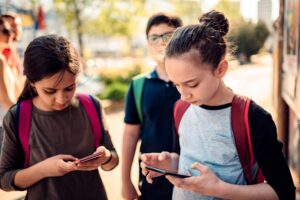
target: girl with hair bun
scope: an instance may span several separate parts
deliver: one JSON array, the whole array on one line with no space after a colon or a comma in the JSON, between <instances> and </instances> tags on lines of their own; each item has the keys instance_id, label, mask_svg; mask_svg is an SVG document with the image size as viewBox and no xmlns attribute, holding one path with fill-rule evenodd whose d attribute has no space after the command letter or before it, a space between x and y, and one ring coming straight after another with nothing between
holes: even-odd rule
<instances>
[{"instance_id":1,"label":"girl with hair bun","mask_svg":"<svg viewBox=\"0 0 300 200\"><path fill-rule=\"evenodd\" d=\"M146 165L192 175L186 179L168 175L167 179L174 185L173 200L194 199L204 200L229 199L295 199L295 189L288 166L282 152L282 145L277 139L276 127L270 114L252 100L239 96L226 86L223 80L228 68L228 63L226 56L228 48L224 37L229 29L228 21L222 12L211 11L201 16L199 24L181 27L176 30L167 47L165 61L166 70L169 77L180 93L181 97L177 104L185 104L186 108L177 127L179 138L179 148L177 152L167 152L143 154L141 166L148 182L153 182L152 178L159 176L160 174L146 169ZM254 156L251 174L255 179L249 180L241 158L235 132L243 132L234 130L235 120L240 120L242 124L249 124L248 139L249 143L243 142L244 146L250 146ZM248 114L239 118L232 118L235 108L235 99L246 99L248 103ZM242 153L247 154L248 149L246 147ZM176 111L174 113L176 126Z\"/></svg>"}]
</instances>

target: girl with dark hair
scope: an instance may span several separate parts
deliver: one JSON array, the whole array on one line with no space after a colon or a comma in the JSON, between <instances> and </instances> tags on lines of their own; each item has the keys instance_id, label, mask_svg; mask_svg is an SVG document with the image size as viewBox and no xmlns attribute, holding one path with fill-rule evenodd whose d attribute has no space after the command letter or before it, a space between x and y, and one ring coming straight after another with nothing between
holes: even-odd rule
<instances>
[{"instance_id":1,"label":"girl with dark hair","mask_svg":"<svg viewBox=\"0 0 300 200\"><path fill-rule=\"evenodd\" d=\"M173 200L191 199L207 200L218 199L275 199L295 199L295 190L289 169L282 153L282 145L277 139L275 125L270 114L251 100L249 106L248 119L250 128L251 144L253 148L254 160L253 175L258 179L258 173L262 172L264 179L248 186L248 180L243 170L234 137L231 119L233 100L236 96L232 90L226 86L223 80L228 68L228 63L226 59L227 45L224 38L229 28L228 21L222 13L214 11L204 14L199 20L201 24L185 26L176 30L167 47L165 60L166 70L170 78L181 94L181 101L188 105L177 128L180 143L180 154L167 152L146 154L142 155L142 165L143 173L149 182L159 174L146 169L146 166L152 166L184 173L190 173L191 177L181 179L173 176L165 176L174 185Z\"/></svg>"},{"instance_id":2,"label":"girl with dark hair","mask_svg":"<svg viewBox=\"0 0 300 200\"><path fill-rule=\"evenodd\" d=\"M27 199L108 199L98 171L99 165L104 170L111 170L118 165L118 157L110 137L105 121L105 117L100 102L96 98L92 97L94 105L98 112L102 134L99 147L95 149L92 125L82 104L75 94L77 82L77 77L80 71L80 59L79 55L71 43L65 38L53 35L49 35L36 38L30 43L25 52L24 63L24 73L26 77L26 84L22 93L18 100L18 104L28 100L32 102L29 139L30 154L28 167L23 169L24 159L24 152L20 141L21 137L18 128L19 112L18 105L13 106L6 115L4 119L4 135L3 146L0 158L0 188L7 191L16 190L27 190ZM100 157L87 162L79 162L77 159L93 153L101 153Z\"/></svg>"}]
</instances>

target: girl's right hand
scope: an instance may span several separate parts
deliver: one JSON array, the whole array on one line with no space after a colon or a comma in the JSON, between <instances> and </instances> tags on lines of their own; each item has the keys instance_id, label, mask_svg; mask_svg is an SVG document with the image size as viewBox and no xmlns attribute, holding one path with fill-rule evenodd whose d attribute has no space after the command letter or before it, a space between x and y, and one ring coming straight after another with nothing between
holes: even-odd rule
<instances>
[{"instance_id":1,"label":"girl's right hand","mask_svg":"<svg viewBox=\"0 0 300 200\"><path fill-rule=\"evenodd\" d=\"M39 163L40 166L44 173L45 177L52 177L61 176L73 171L77 170L78 167L76 165L73 161L77 160L76 159L76 158L70 155L58 155L51 157L44 160Z\"/></svg>"},{"instance_id":2,"label":"girl's right hand","mask_svg":"<svg viewBox=\"0 0 300 200\"><path fill-rule=\"evenodd\" d=\"M164 152L160 152L162 153L150 153L142 154L141 159L141 166L143 175L146 176L146 179L148 183L153 183L152 177L153 178L163 175L161 174L156 172L150 171L146 169L146 166L150 166L159 168L172 171L177 171L179 158L178 154L174 153Z\"/></svg>"}]
</instances>

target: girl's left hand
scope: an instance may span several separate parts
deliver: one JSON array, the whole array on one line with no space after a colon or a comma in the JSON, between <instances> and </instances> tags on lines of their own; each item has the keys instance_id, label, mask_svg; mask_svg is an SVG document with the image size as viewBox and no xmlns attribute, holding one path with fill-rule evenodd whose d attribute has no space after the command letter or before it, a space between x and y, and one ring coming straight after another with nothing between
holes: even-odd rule
<instances>
[{"instance_id":1,"label":"girl's left hand","mask_svg":"<svg viewBox=\"0 0 300 200\"><path fill-rule=\"evenodd\" d=\"M108 160L109 160L111 156L111 152L104 147L105 146L99 146L94 153L99 153L101 154L100 157L97 158L83 163L80 163L80 162L77 164L78 170L85 171L89 171L93 170L98 169L99 165L100 166Z\"/></svg>"},{"instance_id":2,"label":"girl's left hand","mask_svg":"<svg viewBox=\"0 0 300 200\"><path fill-rule=\"evenodd\" d=\"M172 176L166 176L167 179L174 185L179 188L193 192L199 194L209 196L214 196L220 185L223 181L218 178L208 167L199 163L195 163L193 164L192 164L191 168L198 170L201 174L198 176L194 176L187 178L179 178Z\"/></svg>"}]
</instances>

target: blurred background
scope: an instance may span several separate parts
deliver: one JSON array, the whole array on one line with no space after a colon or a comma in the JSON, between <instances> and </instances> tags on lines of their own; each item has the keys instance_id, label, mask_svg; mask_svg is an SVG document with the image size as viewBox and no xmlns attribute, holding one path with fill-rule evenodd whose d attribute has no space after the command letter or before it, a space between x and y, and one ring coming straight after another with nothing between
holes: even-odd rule
<instances>
[{"instance_id":1,"label":"blurred background","mask_svg":"<svg viewBox=\"0 0 300 200\"><path fill-rule=\"evenodd\" d=\"M296 186L299 191L300 157L300 86L299 25L300 27L299 16L300 4L298 0L160 0L16 0L0 0L0 15L10 10L18 13L21 17L23 25L23 35L21 40L16 43L21 57L29 42L36 37L45 34L58 34L69 38L75 45L84 59L84 69L80 79L78 91L96 95L103 100L108 116L113 141L120 155L122 133L123 129L123 116L124 100L131 78L141 72L148 71L154 67L154 63L147 55L145 27L148 19L153 13L160 12L174 13L182 18L185 25L193 23L198 23L197 18L203 13L213 9L224 12L230 22L230 31L226 38L234 45L235 49L230 58L230 70L225 80L227 84L238 93L249 96L271 112L278 129L278 137L284 144L284 153L291 169ZM106 173L101 172L110 199L120 199L120 169L120 165L114 171ZM0 190L0 199L21 199L25 192L4 192ZM137 180L138 164L136 163L132 176Z\"/></svg>"}]
</instances>

